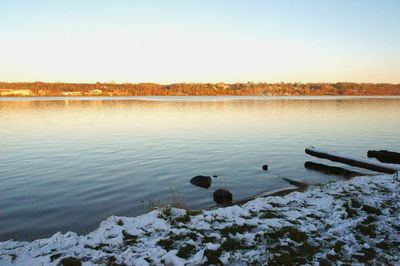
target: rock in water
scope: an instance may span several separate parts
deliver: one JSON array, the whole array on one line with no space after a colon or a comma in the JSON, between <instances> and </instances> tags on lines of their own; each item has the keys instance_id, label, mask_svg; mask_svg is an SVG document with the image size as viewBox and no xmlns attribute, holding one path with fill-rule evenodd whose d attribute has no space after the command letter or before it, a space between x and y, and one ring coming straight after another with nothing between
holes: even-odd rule
<instances>
[{"instance_id":1,"label":"rock in water","mask_svg":"<svg viewBox=\"0 0 400 266\"><path fill-rule=\"evenodd\" d=\"M201 187L205 188L209 188L211 184L212 181L210 176L207 176L199 175L194 177L190 180L191 185L192 184Z\"/></svg>"},{"instance_id":2,"label":"rock in water","mask_svg":"<svg viewBox=\"0 0 400 266\"><path fill-rule=\"evenodd\" d=\"M263 165L262 168L265 172L266 171L268 170L268 165Z\"/></svg>"},{"instance_id":3,"label":"rock in water","mask_svg":"<svg viewBox=\"0 0 400 266\"><path fill-rule=\"evenodd\" d=\"M230 191L223 189L218 189L213 193L213 197L214 201L218 204L223 204L232 202L232 194Z\"/></svg>"}]
</instances>

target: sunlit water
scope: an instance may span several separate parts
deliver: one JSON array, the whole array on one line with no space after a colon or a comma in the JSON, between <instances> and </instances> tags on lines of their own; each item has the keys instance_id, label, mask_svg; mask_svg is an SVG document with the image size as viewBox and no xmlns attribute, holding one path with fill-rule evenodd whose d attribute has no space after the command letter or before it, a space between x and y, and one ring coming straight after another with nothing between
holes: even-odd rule
<instances>
[{"instance_id":1,"label":"sunlit water","mask_svg":"<svg viewBox=\"0 0 400 266\"><path fill-rule=\"evenodd\" d=\"M312 183L322 183L341 178L305 169L304 161L324 162L304 154L304 149L308 144L366 157L367 149L386 149L400 151L400 98L283 98L254 97L154 98L145 97L141 98L99 98L90 100L82 98L67 99L63 98L0 99L0 240L16 239L27 240L49 236L58 231L72 231L86 233L96 228L101 221L111 215L135 216L149 210L149 201L166 202L172 198L177 199L192 208L207 208L214 205L211 195L215 189L225 187L233 193L234 199L240 199L260 192L286 187L287 183L275 175L283 176ZM195 187L188 182L194 175L217 175L209 189ZM268 164L270 169L267 173L262 170L262 164Z\"/></svg>"}]
</instances>

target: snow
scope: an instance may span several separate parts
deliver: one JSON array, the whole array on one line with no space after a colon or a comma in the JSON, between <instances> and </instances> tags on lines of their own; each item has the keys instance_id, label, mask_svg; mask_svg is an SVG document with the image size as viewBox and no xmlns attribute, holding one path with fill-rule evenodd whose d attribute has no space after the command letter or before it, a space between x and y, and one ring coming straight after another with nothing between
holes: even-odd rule
<instances>
[{"instance_id":1,"label":"snow","mask_svg":"<svg viewBox=\"0 0 400 266\"><path fill-rule=\"evenodd\" d=\"M31 242L8 241L0 243L0 265L57 265L67 258L76 258L84 265L124 264L129 265L197 265L206 263L243 264L277 263L318 265L324 263L376 264L383 265L389 264L400 265L400 179L398 173L393 175L362 176L346 181L340 181L320 186L312 186L303 192L294 192L282 197L278 196L262 197L250 201L240 206L234 206L199 212L194 212L173 208L158 209L136 217L122 217L112 216L101 223L98 229L86 235L80 236L71 232L54 234L52 237Z\"/></svg>"}]
</instances>

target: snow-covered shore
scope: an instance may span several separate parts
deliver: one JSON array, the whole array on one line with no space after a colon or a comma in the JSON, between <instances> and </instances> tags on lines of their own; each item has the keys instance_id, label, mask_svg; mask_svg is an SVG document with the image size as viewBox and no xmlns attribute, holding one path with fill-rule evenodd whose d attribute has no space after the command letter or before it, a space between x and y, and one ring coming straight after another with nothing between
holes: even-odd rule
<instances>
[{"instance_id":1,"label":"snow-covered shore","mask_svg":"<svg viewBox=\"0 0 400 266\"><path fill-rule=\"evenodd\" d=\"M319 265L364 263L382 265L400 265L400 181L399 174L393 175L363 176L347 181L341 181L321 186L312 186L304 192L295 192L282 197L277 196L264 198L258 198L243 205L198 212L172 208L156 210L137 217L110 217L101 223L98 229L86 235L80 236L71 232L63 234L58 233L47 239L42 239L31 242L6 241L0 243L0 265L109 265L188 265L211 264L282 264L286 265L301 264Z\"/></svg>"}]
</instances>

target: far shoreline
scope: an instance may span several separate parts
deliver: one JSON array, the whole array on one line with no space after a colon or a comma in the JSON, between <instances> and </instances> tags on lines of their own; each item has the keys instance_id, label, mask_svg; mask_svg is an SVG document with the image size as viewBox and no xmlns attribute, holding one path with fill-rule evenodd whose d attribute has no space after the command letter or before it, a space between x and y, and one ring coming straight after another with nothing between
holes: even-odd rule
<instances>
[{"instance_id":1,"label":"far shoreline","mask_svg":"<svg viewBox=\"0 0 400 266\"><path fill-rule=\"evenodd\" d=\"M0 101L64 101L68 100L75 101L110 100L119 100L126 101L130 100L147 101L218 101L222 100L225 101L256 100L335 100L380 99L400 99L400 95L323 95L279 96L263 96L245 95L241 96L231 95L204 95L200 96L196 95L184 96L179 95L175 96L163 96L154 95L150 96L0 96Z\"/></svg>"},{"instance_id":2,"label":"far shoreline","mask_svg":"<svg viewBox=\"0 0 400 266\"><path fill-rule=\"evenodd\" d=\"M176 83L168 84L146 83L59 83L34 82L0 82L0 97L25 96L47 96L64 96L68 97L83 96L91 97L96 96L182 96L266 96L355 96L363 95L364 96L387 95L400 95L400 84L382 83L361 83L347 82L325 83L283 83L252 82L240 83Z\"/></svg>"}]
</instances>

